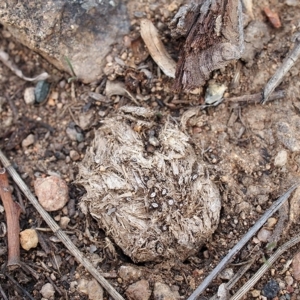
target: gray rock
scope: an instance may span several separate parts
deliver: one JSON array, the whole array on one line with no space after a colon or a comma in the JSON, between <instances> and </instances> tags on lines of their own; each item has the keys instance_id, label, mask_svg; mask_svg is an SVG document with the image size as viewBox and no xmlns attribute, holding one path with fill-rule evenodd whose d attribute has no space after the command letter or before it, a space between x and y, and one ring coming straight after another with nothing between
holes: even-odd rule
<instances>
[{"instance_id":1,"label":"gray rock","mask_svg":"<svg viewBox=\"0 0 300 300\"><path fill-rule=\"evenodd\" d=\"M129 31L129 20L125 3L118 0L109 0L97 1L93 0L83 1L78 0L68 1L67 0L33 1L27 0L17 1L0 1L0 21L16 39L31 49L37 52L43 56L60 70L64 70L73 75L65 58L69 60L74 71L77 77L86 83L94 81L101 75L105 62L104 58L111 51L111 45L116 43L121 40L122 36Z\"/></svg>"}]
</instances>

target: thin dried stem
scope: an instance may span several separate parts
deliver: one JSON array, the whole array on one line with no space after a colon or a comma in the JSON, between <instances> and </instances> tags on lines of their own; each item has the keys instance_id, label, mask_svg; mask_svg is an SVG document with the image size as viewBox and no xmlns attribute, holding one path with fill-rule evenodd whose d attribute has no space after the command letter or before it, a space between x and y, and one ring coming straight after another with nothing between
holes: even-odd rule
<instances>
[{"instance_id":1,"label":"thin dried stem","mask_svg":"<svg viewBox=\"0 0 300 300\"><path fill-rule=\"evenodd\" d=\"M248 103L252 104L259 103L263 100L263 94L261 93L255 93L257 94L246 95L235 97L234 97L223 99L234 104L239 103L237 104L245 103L249 104ZM284 90L282 90L274 92L269 96L268 101L271 101L279 99L285 97L285 93L286 94Z\"/></svg>"},{"instance_id":2,"label":"thin dried stem","mask_svg":"<svg viewBox=\"0 0 300 300\"><path fill-rule=\"evenodd\" d=\"M19 222L19 217L21 210L18 204L13 201L8 181L7 173L5 168L0 168L0 194L3 204L5 210L7 225L8 250L8 260L7 265L10 269L20 265L20 248L19 235L20 231Z\"/></svg>"},{"instance_id":3,"label":"thin dried stem","mask_svg":"<svg viewBox=\"0 0 300 300\"><path fill-rule=\"evenodd\" d=\"M14 181L16 182L20 189L39 213L54 233L63 243L66 247L72 254L76 258L78 262L82 264L90 273L103 287L115 300L125 300L110 284L98 271L86 257L79 250L73 243L69 237L65 234L57 224L51 217L44 209L21 178L14 168L13 168L8 160L0 149L0 159L3 165L7 170L10 174Z\"/></svg>"},{"instance_id":4,"label":"thin dried stem","mask_svg":"<svg viewBox=\"0 0 300 300\"><path fill-rule=\"evenodd\" d=\"M0 283L0 293L3 298L3 300L8 300L8 299Z\"/></svg>"},{"instance_id":5,"label":"thin dried stem","mask_svg":"<svg viewBox=\"0 0 300 300\"><path fill-rule=\"evenodd\" d=\"M187 300L196 300L201 293L206 289L211 282L222 270L231 260L244 246L250 239L263 225L268 219L270 217L285 203L290 196L293 191L298 187L299 183L296 183L284 194L276 201L273 204L265 213L256 223L244 236L229 252L222 260L197 288Z\"/></svg>"},{"instance_id":6,"label":"thin dried stem","mask_svg":"<svg viewBox=\"0 0 300 300\"><path fill-rule=\"evenodd\" d=\"M239 290L238 291L230 300L237 300L242 298L259 280L265 273L281 255L286 251L300 242L300 233L293 238L289 241L287 242L279 248L277 250L261 267L249 281Z\"/></svg>"},{"instance_id":7,"label":"thin dried stem","mask_svg":"<svg viewBox=\"0 0 300 300\"><path fill-rule=\"evenodd\" d=\"M225 289L228 291L237 283L246 272L253 264L255 261L257 257L257 255L254 256L254 257L238 270L238 271L230 280L225 286ZM215 295L208 300L215 300L219 299L218 296L219 295Z\"/></svg>"}]
</instances>

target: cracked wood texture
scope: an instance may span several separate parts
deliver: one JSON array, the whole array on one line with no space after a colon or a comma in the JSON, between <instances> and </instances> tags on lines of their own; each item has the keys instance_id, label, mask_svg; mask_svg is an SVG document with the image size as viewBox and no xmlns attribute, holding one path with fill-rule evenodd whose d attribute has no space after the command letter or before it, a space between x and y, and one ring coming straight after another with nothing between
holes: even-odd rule
<instances>
[{"instance_id":1,"label":"cracked wood texture","mask_svg":"<svg viewBox=\"0 0 300 300\"><path fill-rule=\"evenodd\" d=\"M185 6L180 9L171 23L171 27L173 35L185 35L186 39L177 65L176 71L175 88L177 91L193 89L205 84L205 82L209 77L210 73L214 70L222 68L232 61L240 58L243 48L243 36L242 13L241 4L239 0L201 0L196 3Z\"/></svg>"}]
</instances>

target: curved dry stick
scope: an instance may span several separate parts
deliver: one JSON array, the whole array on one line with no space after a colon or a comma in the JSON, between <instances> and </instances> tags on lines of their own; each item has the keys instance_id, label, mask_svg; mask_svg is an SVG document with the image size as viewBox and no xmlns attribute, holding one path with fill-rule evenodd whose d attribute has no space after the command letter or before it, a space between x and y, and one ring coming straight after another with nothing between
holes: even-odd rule
<instances>
[{"instance_id":1,"label":"curved dry stick","mask_svg":"<svg viewBox=\"0 0 300 300\"><path fill-rule=\"evenodd\" d=\"M44 209L19 175L16 171L12 166L6 157L0 149L0 159L3 165L7 170L13 179L17 184L21 190L38 212L51 229L55 235L59 238L80 264L81 263L90 273L103 287L110 295L113 299L118 300L125 300L110 284L98 271L92 264L83 254L73 243L69 237L65 234L57 224L51 217Z\"/></svg>"},{"instance_id":2,"label":"curved dry stick","mask_svg":"<svg viewBox=\"0 0 300 300\"><path fill-rule=\"evenodd\" d=\"M5 168L0 168L0 194L5 211L6 217L7 227L8 249L8 258L7 267L12 268L20 265L20 244L19 235L20 231L19 222L19 218L21 210L19 205L13 201L8 181L7 173Z\"/></svg>"}]
</instances>

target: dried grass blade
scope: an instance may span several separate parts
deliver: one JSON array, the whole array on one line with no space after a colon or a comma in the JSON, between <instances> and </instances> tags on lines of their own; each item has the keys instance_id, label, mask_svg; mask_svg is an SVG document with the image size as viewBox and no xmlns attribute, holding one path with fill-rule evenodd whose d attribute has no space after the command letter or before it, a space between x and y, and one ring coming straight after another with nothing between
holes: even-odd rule
<instances>
[{"instance_id":1,"label":"dried grass blade","mask_svg":"<svg viewBox=\"0 0 300 300\"><path fill-rule=\"evenodd\" d=\"M232 297L231 296L230 300L237 300L242 298L259 280L272 265L280 256L282 254L286 251L300 242L300 233L293 238L277 249L277 250L261 267L247 283Z\"/></svg>"},{"instance_id":2,"label":"dried grass blade","mask_svg":"<svg viewBox=\"0 0 300 300\"><path fill-rule=\"evenodd\" d=\"M71 240L61 229L51 217L43 208L22 179L16 171L12 166L9 161L0 149L0 160L18 186L31 203L36 209L54 233L63 243L76 259L80 263L90 272L99 283L103 286L113 299L118 300L125 300L110 284L103 276L101 276L97 270L88 259L85 258L82 252L75 246Z\"/></svg>"},{"instance_id":3,"label":"dried grass blade","mask_svg":"<svg viewBox=\"0 0 300 300\"><path fill-rule=\"evenodd\" d=\"M286 192L272 204L272 205L265 213L255 224L243 237L228 253L222 260L204 280L192 294L187 300L196 300L200 294L204 291L211 282L219 273L224 268L226 264L230 262L231 260L242 248L250 239L263 225L268 219L271 216L285 203L290 196L293 191L299 186L299 183L296 183Z\"/></svg>"}]
</instances>

